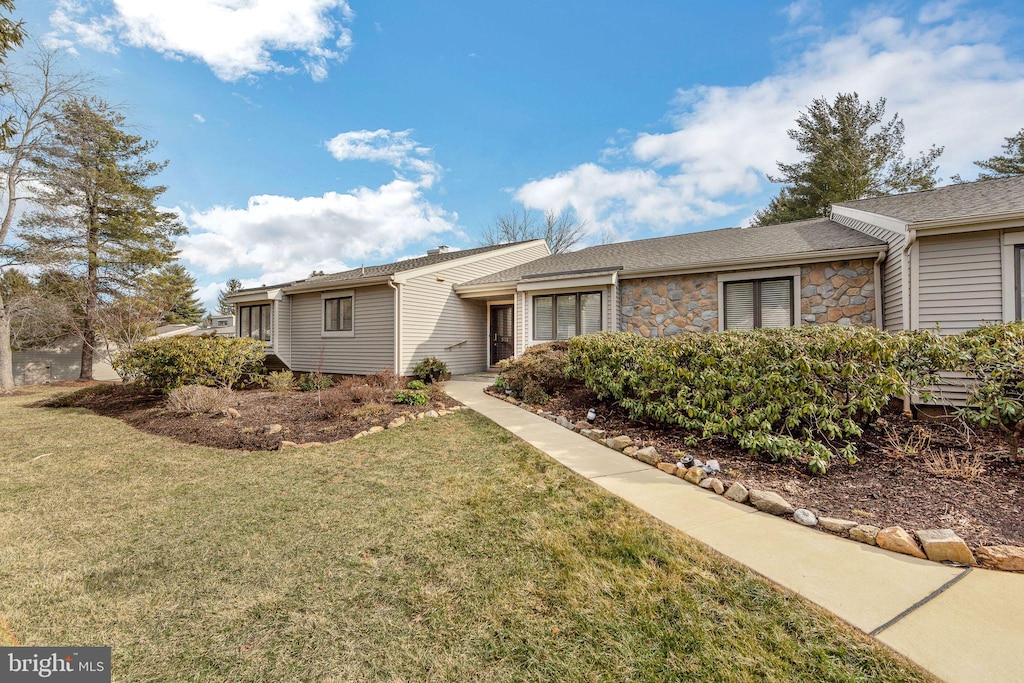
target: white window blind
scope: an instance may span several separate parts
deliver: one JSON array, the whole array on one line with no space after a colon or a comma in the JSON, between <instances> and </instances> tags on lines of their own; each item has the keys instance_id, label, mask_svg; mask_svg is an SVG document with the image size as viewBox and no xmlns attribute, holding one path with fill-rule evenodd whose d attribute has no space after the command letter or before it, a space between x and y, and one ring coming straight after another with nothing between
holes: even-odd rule
<instances>
[{"instance_id":1,"label":"white window blind","mask_svg":"<svg viewBox=\"0 0 1024 683\"><path fill-rule=\"evenodd\" d=\"M746 330L753 329L755 325L754 314L754 298L755 282L731 282L725 284L726 312L726 329Z\"/></svg>"},{"instance_id":2,"label":"white window blind","mask_svg":"<svg viewBox=\"0 0 1024 683\"><path fill-rule=\"evenodd\" d=\"M576 335L576 294L570 295L560 295L556 297L556 339L566 339Z\"/></svg>"},{"instance_id":3,"label":"white window blind","mask_svg":"<svg viewBox=\"0 0 1024 683\"><path fill-rule=\"evenodd\" d=\"M553 297L547 296L539 296L534 298L534 339L544 341L553 339Z\"/></svg>"},{"instance_id":4,"label":"white window blind","mask_svg":"<svg viewBox=\"0 0 1024 683\"><path fill-rule=\"evenodd\" d=\"M580 325L582 334L596 333L601 331L601 293L580 294Z\"/></svg>"},{"instance_id":5,"label":"white window blind","mask_svg":"<svg viewBox=\"0 0 1024 683\"><path fill-rule=\"evenodd\" d=\"M793 303L792 288L792 278L764 281L758 283L760 287L760 327L773 328L788 327L792 325L792 307Z\"/></svg>"}]
</instances>

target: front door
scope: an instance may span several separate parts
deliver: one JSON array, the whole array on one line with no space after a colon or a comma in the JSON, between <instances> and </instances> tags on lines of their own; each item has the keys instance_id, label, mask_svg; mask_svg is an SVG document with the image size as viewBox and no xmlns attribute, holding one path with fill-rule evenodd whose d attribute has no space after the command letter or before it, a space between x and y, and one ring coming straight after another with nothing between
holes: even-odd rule
<instances>
[{"instance_id":1,"label":"front door","mask_svg":"<svg viewBox=\"0 0 1024 683\"><path fill-rule=\"evenodd\" d=\"M495 305L490 307L490 342L489 359L492 366L500 361L514 356L514 326L513 305Z\"/></svg>"}]
</instances>

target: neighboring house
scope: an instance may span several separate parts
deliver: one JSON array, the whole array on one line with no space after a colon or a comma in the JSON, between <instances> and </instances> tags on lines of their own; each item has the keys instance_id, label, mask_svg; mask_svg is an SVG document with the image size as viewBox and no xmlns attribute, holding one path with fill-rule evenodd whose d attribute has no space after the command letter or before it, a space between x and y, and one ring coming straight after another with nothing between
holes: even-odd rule
<instances>
[{"instance_id":1,"label":"neighboring house","mask_svg":"<svg viewBox=\"0 0 1024 683\"><path fill-rule=\"evenodd\" d=\"M441 358L456 373L482 370L537 343L605 330L631 331L649 337L717 330L833 323L873 325L890 330L934 328L953 334L987 323L1021 318L1021 276L1024 242L1024 177L964 183L928 191L843 203L833 207L830 217L762 227L724 229L598 246L551 256L541 240L451 253L435 250L427 257L235 293L228 299L238 306L238 334L266 339L272 351L292 370L363 374L391 366L406 374L427 354Z\"/></svg>"},{"instance_id":2,"label":"neighboring house","mask_svg":"<svg viewBox=\"0 0 1024 683\"><path fill-rule=\"evenodd\" d=\"M16 386L34 385L60 381L78 379L81 371L81 363L82 341L76 337L69 336L43 348L30 349L15 351L12 358L14 381ZM102 342L94 352L93 367L93 376L95 380L112 381L120 379L112 367L106 347Z\"/></svg>"},{"instance_id":3,"label":"neighboring house","mask_svg":"<svg viewBox=\"0 0 1024 683\"><path fill-rule=\"evenodd\" d=\"M197 335L208 335L212 333L219 337L233 337L236 333L236 323L234 314L222 315L211 316L192 334Z\"/></svg>"}]
</instances>

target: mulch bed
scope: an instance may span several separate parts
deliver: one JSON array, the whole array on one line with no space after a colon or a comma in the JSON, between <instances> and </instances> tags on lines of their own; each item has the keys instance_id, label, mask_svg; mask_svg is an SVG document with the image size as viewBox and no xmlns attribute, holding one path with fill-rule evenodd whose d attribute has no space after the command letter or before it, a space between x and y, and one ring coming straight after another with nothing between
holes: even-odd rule
<instances>
[{"instance_id":1,"label":"mulch bed","mask_svg":"<svg viewBox=\"0 0 1024 683\"><path fill-rule=\"evenodd\" d=\"M219 413L208 415L180 415L167 410L165 396L135 385L119 385L101 393L86 392L63 401L59 405L87 408L101 415L121 420L142 431L175 439L182 442L220 448L252 451L278 449L282 440L300 443L317 442L326 443L349 438L374 426L384 426L399 416L449 408L460 405L437 388L430 389L430 404L421 406L381 403L379 411L370 416L356 417L351 413L363 404L348 400L342 389L334 387L323 390L319 402L317 392L294 391L279 393L259 389L235 390L229 405L239 412L236 420ZM274 434L264 434L263 427L280 424L283 430ZM52 401L41 405L53 405Z\"/></svg>"},{"instance_id":2,"label":"mulch bed","mask_svg":"<svg viewBox=\"0 0 1024 683\"><path fill-rule=\"evenodd\" d=\"M669 455L682 449L703 460L717 459L723 471L719 476L727 488L732 481L741 481L747 487L777 492L797 507L806 507L820 516L844 518L879 527L899 525L909 530L940 528L951 529L972 546L1001 544L1024 545L1024 463L1009 461L1005 443L996 431L976 431L968 448L962 432L952 420L915 419L897 412L884 415L880 422L867 428L860 444L857 464L852 465L843 460L834 461L825 475L811 475L802 463L774 462L743 451L723 439L701 442L696 449L684 446L685 431L665 425L635 422L611 405L598 403L586 389L577 388L552 398L542 409L565 417L574 423L585 420L588 409L594 406L598 415L593 427L606 430L610 435L628 434L638 446L654 445L667 461L675 461ZM984 470L971 481L936 476L926 469L928 456L894 453L889 433L906 437L923 431L930 435L930 453L951 454L961 459L974 455Z\"/></svg>"}]
</instances>

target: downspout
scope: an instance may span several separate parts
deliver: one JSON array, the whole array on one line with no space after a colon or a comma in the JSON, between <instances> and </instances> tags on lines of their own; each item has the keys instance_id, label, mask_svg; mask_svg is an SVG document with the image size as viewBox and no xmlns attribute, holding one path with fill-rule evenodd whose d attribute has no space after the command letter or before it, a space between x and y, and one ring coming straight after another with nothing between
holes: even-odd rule
<instances>
[{"instance_id":1,"label":"downspout","mask_svg":"<svg viewBox=\"0 0 1024 683\"><path fill-rule=\"evenodd\" d=\"M883 284L881 273L881 265L886 256L887 252L883 250L879 252L878 256L874 262L875 303L875 318L876 328L880 329L884 329L883 318L883 305L884 301L883 294Z\"/></svg>"},{"instance_id":2,"label":"downspout","mask_svg":"<svg viewBox=\"0 0 1024 683\"><path fill-rule=\"evenodd\" d=\"M911 255L910 253L916 241L917 232L913 229L909 229L909 237L902 250L904 265L904 285L906 288L905 304L903 313L904 319L903 329L910 330L912 317L911 312L911 307L915 305L911 293L913 288L911 279L913 270L910 261ZM912 413L912 403L909 391L904 397L904 402L903 413Z\"/></svg>"},{"instance_id":3,"label":"downspout","mask_svg":"<svg viewBox=\"0 0 1024 683\"><path fill-rule=\"evenodd\" d=\"M395 291L394 300L394 313L395 317L394 328L394 370L397 375L402 376L403 373L400 367L401 357L401 306L400 289L397 283L391 277L386 283Z\"/></svg>"}]
</instances>

